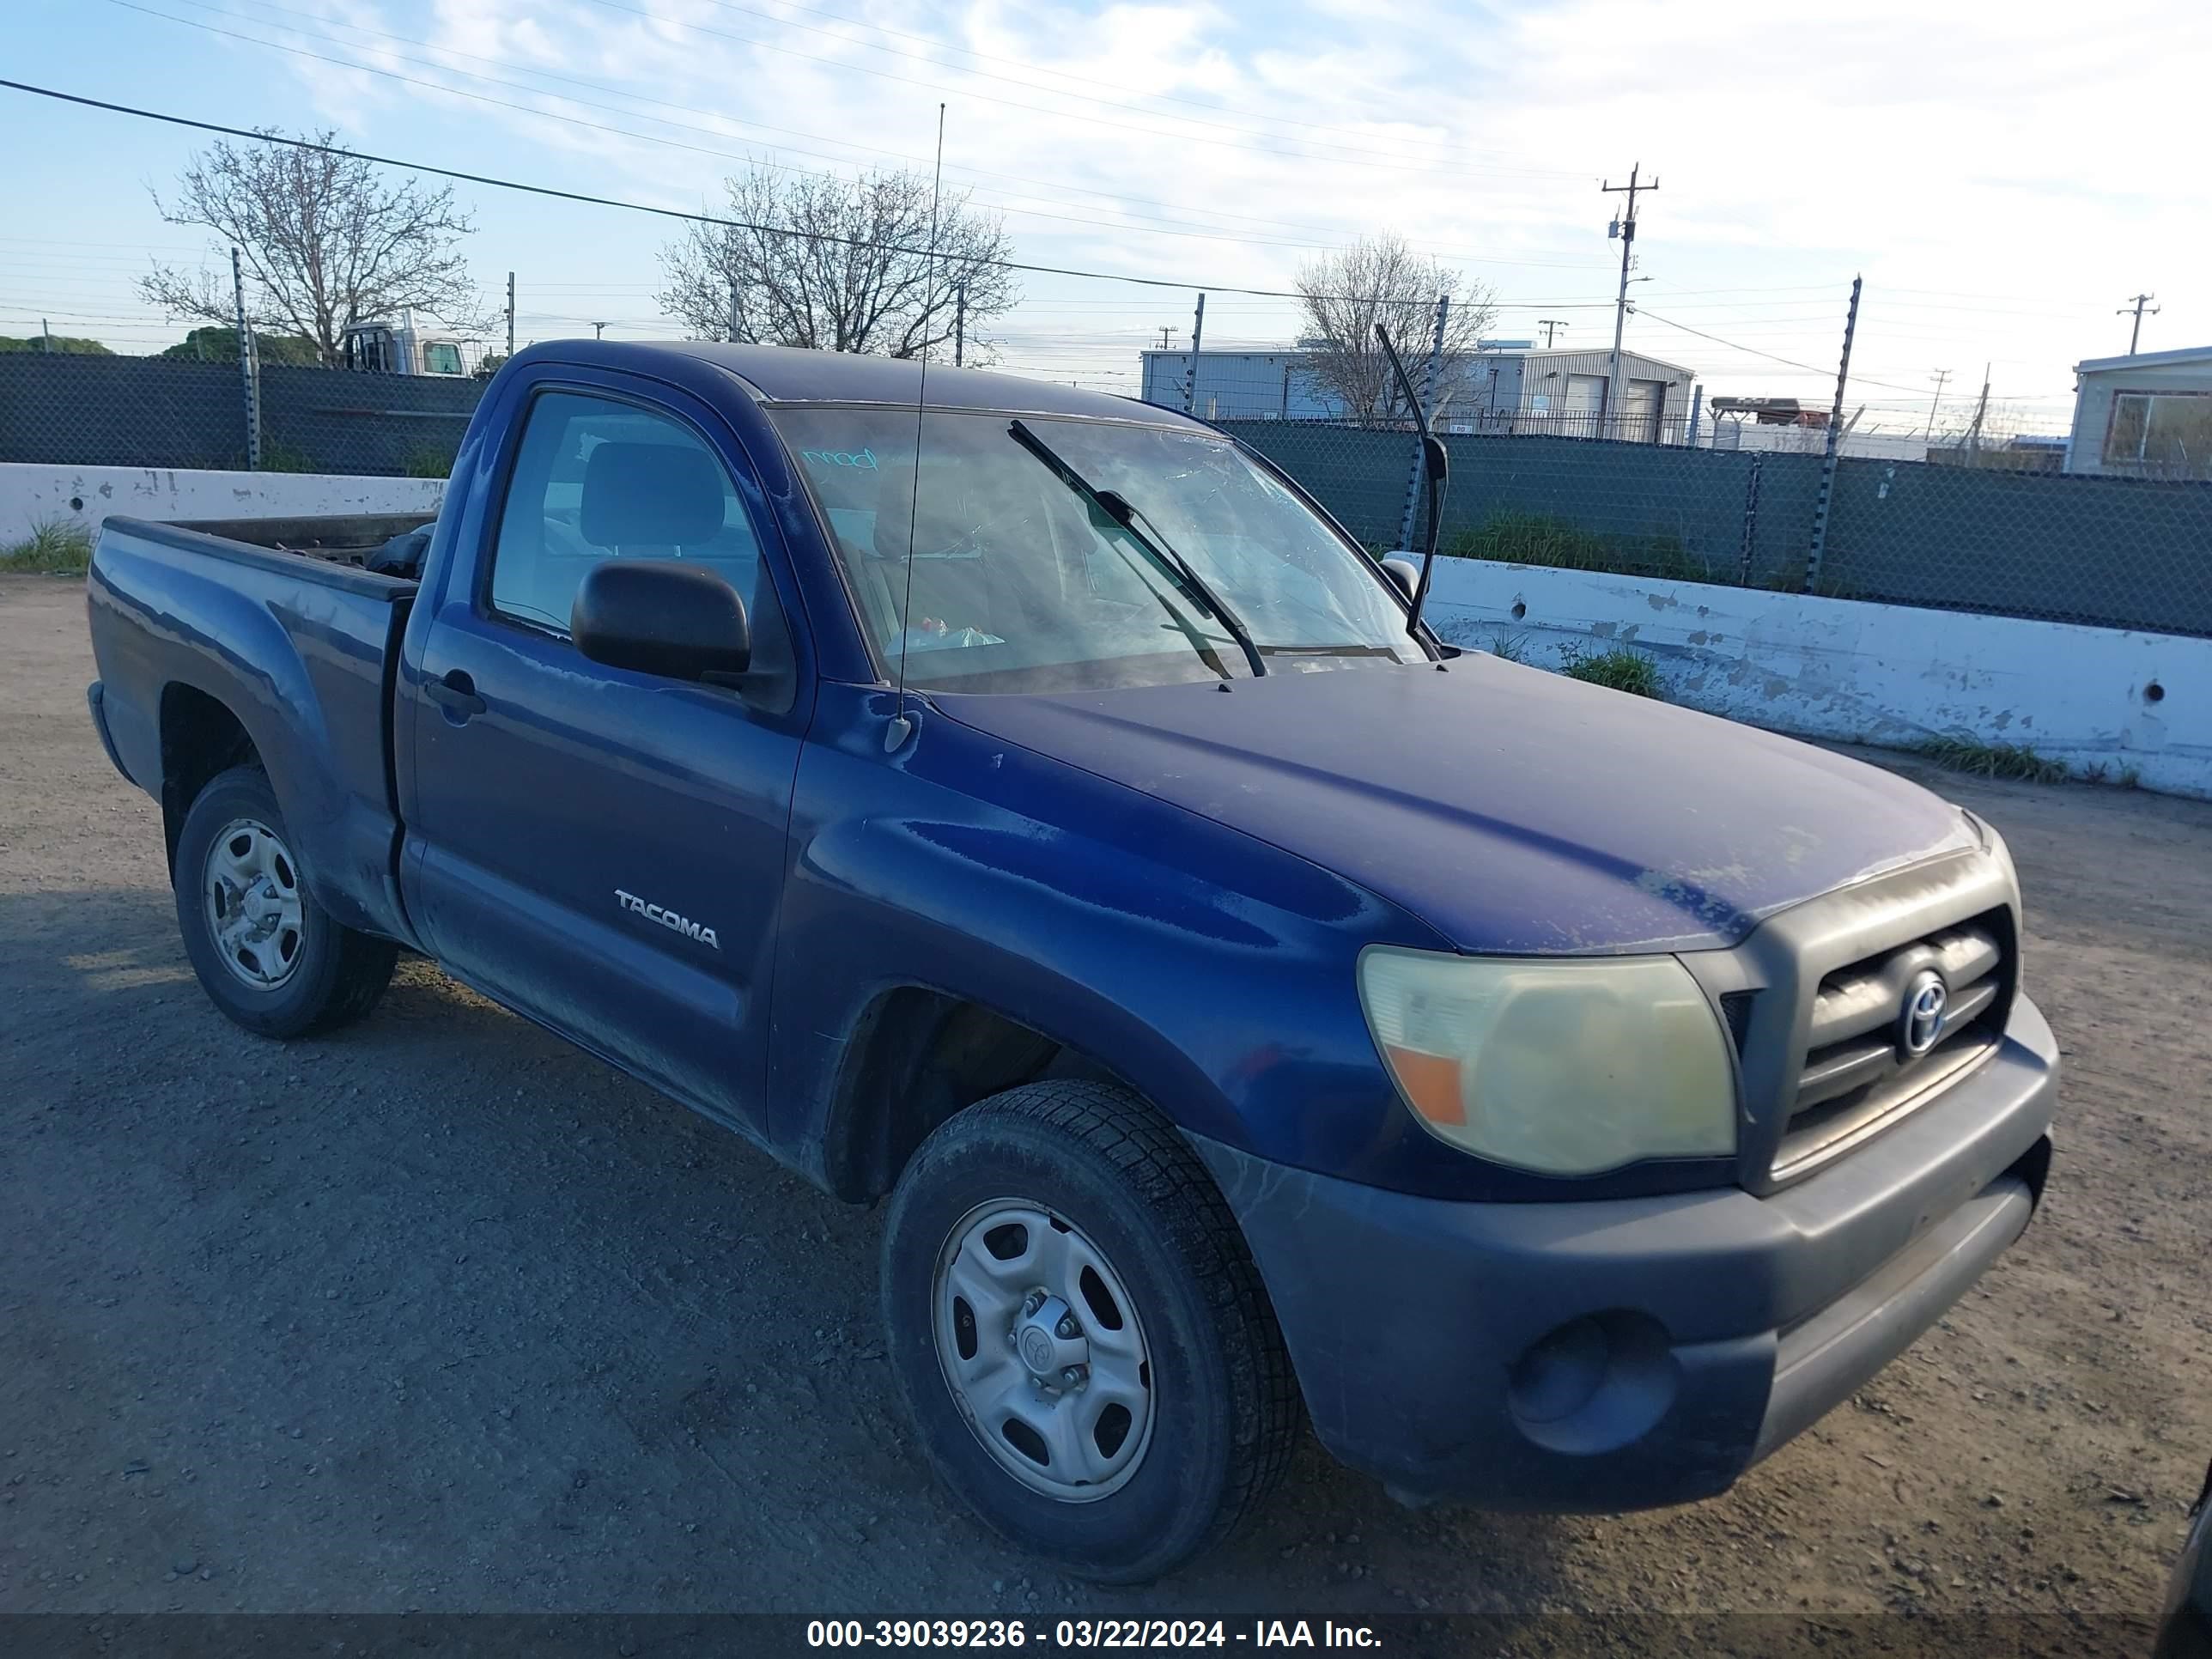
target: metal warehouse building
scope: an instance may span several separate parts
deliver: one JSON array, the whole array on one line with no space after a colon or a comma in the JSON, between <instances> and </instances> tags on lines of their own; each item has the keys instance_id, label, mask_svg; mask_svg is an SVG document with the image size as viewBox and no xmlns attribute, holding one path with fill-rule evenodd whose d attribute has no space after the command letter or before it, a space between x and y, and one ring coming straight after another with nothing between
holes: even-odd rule
<instances>
[{"instance_id":1,"label":"metal warehouse building","mask_svg":"<svg viewBox=\"0 0 2212 1659\"><path fill-rule=\"evenodd\" d=\"M1685 442L1695 386L1692 369L1635 352L1621 352L1623 396L1620 420L1607 420L1611 353L1604 349L1528 349L1480 352L1468 363L1468 386L1443 412L1445 420L1469 422L1476 431L1607 436L1645 442Z\"/></svg>"},{"instance_id":2,"label":"metal warehouse building","mask_svg":"<svg viewBox=\"0 0 2212 1659\"><path fill-rule=\"evenodd\" d=\"M1613 437L1646 442L1685 442L1694 392L1693 370L1630 350L1620 356L1624 388L1621 419L1607 420L1610 351L1501 345L1467 357L1456 385L1445 386L1435 416L1440 428L1465 432ZM1190 408L1204 418L1324 421L1345 418L1343 403L1312 375L1308 352L1294 349L1276 351L1200 350ZM1141 395L1146 401L1182 409L1193 359L1189 350L1149 349L1141 353Z\"/></svg>"}]
</instances>

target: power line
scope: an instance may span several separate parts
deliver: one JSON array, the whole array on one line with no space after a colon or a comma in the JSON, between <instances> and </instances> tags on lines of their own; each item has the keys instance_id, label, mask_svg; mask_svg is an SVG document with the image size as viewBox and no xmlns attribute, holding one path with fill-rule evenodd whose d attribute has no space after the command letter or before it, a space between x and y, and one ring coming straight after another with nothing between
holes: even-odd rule
<instances>
[{"instance_id":1,"label":"power line","mask_svg":"<svg viewBox=\"0 0 2212 1659\"><path fill-rule=\"evenodd\" d=\"M82 106L249 141L286 147L559 200L643 213L677 221L794 238L811 242L920 255L927 251L900 244L761 224L708 214L627 201L375 154L278 134L233 126L98 99L2 77L0 87ZM1279 300L1304 300L1310 296L1298 291L1264 289L1191 278L1176 279L1050 265L994 258L978 258L969 262L976 266L1180 290L1200 289ZM1375 303L1383 296L1311 295L1354 303Z\"/></svg>"},{"instance_id":2,"label":"power line","mask_svg":"<svg viewBox=\"0 0 2212 1659\"><path fill-rule=\"evenodd\" d=\"M1815 366L1747 346L1651 313L1648 308L1639 306L1635 314L1729 348L1826 378L1830 371ZM1923 389L1874 380L1862 376L1859 384L1885 386L1888 389L1916 393Z\"/></svg>"}]
</instances>

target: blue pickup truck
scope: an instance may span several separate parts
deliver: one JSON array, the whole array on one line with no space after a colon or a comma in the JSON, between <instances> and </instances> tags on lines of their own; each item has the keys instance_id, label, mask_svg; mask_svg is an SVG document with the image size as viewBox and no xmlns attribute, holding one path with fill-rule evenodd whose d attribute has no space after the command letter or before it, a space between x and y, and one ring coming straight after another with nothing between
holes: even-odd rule
<instances>
[{"instance_id":1,"label":"blue pickup truck","mask_svg":"<svg viewBox=\"0 0 2212 1659\"><path fill-rule=\"evenodd\" d=\"M2028 1224L2049 1164L2057 1047L2021 985L2020 894L2005 843L1976 816L1856 760L1447 645L1409 618L1409 595L1279 470L1204 424L1139 403L972 372L776 349L564 342L520 353L488 388L420 553L347 562L347 526L189 526L108 519L89 574L93 719L118 769L160 802L182 938L209 999L251 1032L289 1040L368 1014L404 950L732 1128L844 1200L885 1201L881 1290L889 1357L929 1462L988 1524L1075 1573L1131 1582L1174 1567L1261 1504L1310 1422L1329 1452L1404 1498L1540 1510L1616 1511L1715 1495L1843 1399L1931 1324Z\"/></svg>"}]
</instances>

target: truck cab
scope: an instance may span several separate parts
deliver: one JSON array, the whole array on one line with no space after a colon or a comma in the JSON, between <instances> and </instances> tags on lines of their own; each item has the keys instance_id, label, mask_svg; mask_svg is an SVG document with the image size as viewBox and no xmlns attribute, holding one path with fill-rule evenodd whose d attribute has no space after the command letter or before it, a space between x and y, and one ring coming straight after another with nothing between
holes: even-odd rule
<instances>
[{"instance_id":1,"label":"truck cab","mask_svg":"<svg viewBox=\"0 0 2212 1659\"><path fill-rule=\"evenodd\" d=\"M398 324L373 322L354 325L346 329L342 345L343 366L350 371L389 374L464 377L467 373L464 342L459 337L428 332L417 327L410 311Z\"/></svg>"}]
</instances>

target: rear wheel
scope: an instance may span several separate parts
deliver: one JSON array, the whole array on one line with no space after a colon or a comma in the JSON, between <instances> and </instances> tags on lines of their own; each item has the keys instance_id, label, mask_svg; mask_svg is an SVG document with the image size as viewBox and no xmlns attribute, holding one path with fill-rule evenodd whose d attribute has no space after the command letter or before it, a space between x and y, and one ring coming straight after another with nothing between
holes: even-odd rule
<instances>
[{"instance_id":1,"label":"rear wheel","mask_svg":"<svg viewBox=\"0 0 2212 1659\"><path fill-rule=\"evenodd\" d=\"M1155 1577L1221 1538L1263 1499L1285 1468L1302 1419L1295 1384L1275 1321L1237 1226L1204 1170L1160 1115L1120 1090L1089 1083L1058 1082L1018 1087L968 1109L938 1128L908 1165L891 1204L884 1242L884 1292L894 1367L930 1462L951 1488L998 1532L1079 1575L1121 1583Z\"/></svg>"},{"instance_id":2,"label":"rear wheel","mask_svg":"<svg viewBox=\"0 0 2212 1659\"><path fill-rule=\"evenodd\" d=\"M323 911L304 884L281 811L264 772L242 766L222 774L206 786L187 812L178 842L173 878L179 927L197 975L210 1000L234 1021L258 1035L285 1039L344 1024L366 1013L386 988L396 958L396 945L343 926Z\"/></svg>"}]
</instances>

